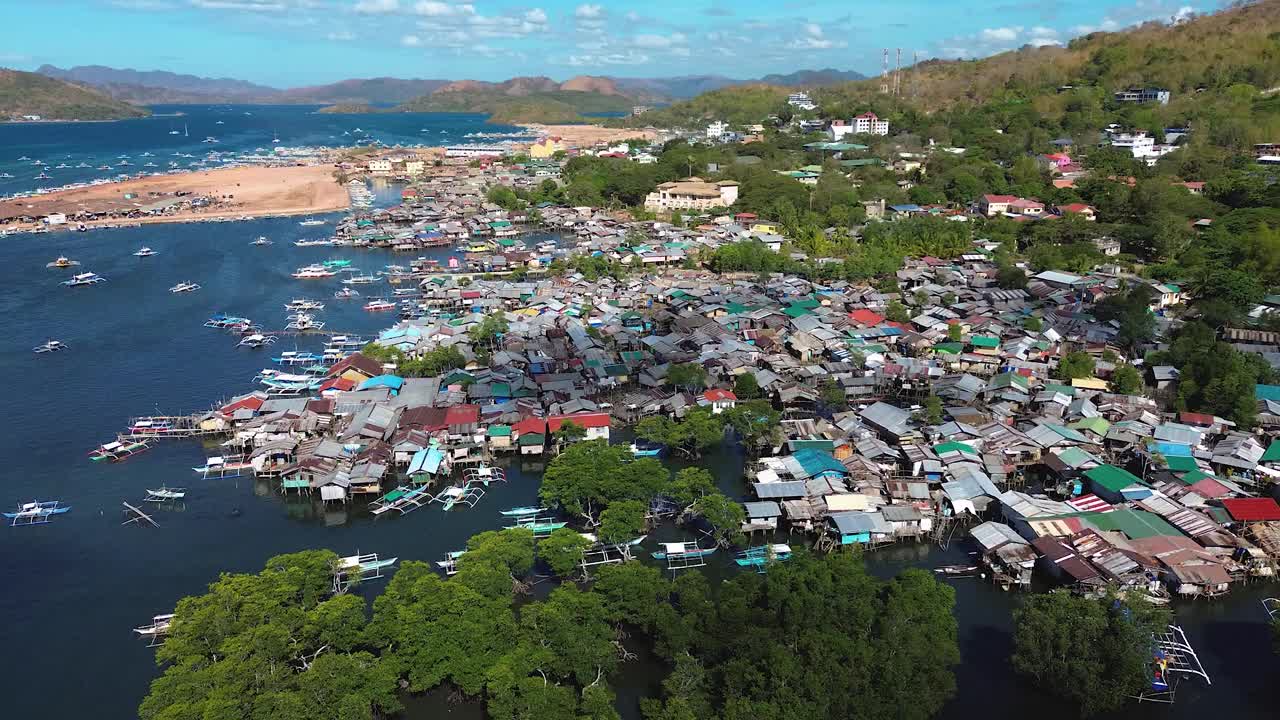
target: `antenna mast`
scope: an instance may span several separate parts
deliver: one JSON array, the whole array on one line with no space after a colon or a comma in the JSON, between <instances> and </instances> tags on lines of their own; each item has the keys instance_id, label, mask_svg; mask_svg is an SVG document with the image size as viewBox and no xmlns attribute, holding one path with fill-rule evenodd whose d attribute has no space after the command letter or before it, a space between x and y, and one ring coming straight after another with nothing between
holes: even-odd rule
<instances>
[{"instance_id":1,"label":"antenna mast","mask_svg":"<svg viewBox=\"0 0 1280 720\"><path fill-rule=\"evenodd\" d=\"M883 51L882 74L881 92L886 94L890 91L889 80L889 51L886 47Z\"/></svg>"}]
</instances>

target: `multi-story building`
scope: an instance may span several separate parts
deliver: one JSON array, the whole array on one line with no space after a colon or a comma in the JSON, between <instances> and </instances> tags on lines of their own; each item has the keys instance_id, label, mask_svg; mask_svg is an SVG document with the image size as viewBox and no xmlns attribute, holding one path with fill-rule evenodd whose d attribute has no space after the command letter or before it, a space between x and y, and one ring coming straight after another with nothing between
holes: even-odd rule
<instances>
[{"instance_id":1,"label":"multi-story building","mask_svg":"<svg viewBox=\"0 0 1280 720\"><path fill-rule=\"evenodd\" d=\"M1139 103L1156 102L1160 104L1168 104L1171 94L1169 90L1158 88L1133 88L1125 90L1114 92L1114 99L1119 102L1132 102Z\"/></svg>"},{"instance_id":2,"label":"multi-story building","mask_svg":"<svg viewBox=\"0 0 1280 720\"><path fill-rule=\"evenodd\" d=\"M856 116L853 120L853 132L856 134L868 134L885 136L889 134L889 125L888 121L879 119L873 112L867 112Z\"/></svg>"},{"instance_id":3,"label":"multi-story building","mask_svg":"<svg viewBox=\"0 0 1280 720\"><path fill-rule=\"evenodd\" d=\"M652 211L689 210L707 210L718 207L728 207L734 204L738 198L739 184L734 181L707 182L697 177L692 177L685 180L661 183L655 192L648 194L645 201L645 209Z\"/></svg>"}]
</instances>

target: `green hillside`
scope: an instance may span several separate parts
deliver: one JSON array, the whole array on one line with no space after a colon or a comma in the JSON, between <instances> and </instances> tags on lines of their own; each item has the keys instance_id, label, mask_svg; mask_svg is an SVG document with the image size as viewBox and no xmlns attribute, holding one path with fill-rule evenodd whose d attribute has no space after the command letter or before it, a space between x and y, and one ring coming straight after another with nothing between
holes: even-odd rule
<instances>
[{"instance_id":1,"label":"green hillside","mask_svg":"<svg viewBox=\"0 0 1280 720\"><path fill-rule=\"evenodd\" d=\"M112 120L148 116L150 111L110 98L102 93L38 74L5 69L0 69L0 119L17 120L29 115L36 115L46 120Z\"/></svg>"},{"instance_id":2,"label":"green hillside","mask_svg":"<svg viewBox=\"0 0 1280 720\"><path fill-rule=\"evenodd\" d=\"M438 92L423 96L394 108L399 111L416 112L472 112L489 114L491 122L508 123L527 122L548 123L581 122L584 114L627 111L633 102L623 97L592 92L562 91L537 92L519 96L509 95L497 90L478 89Z\"/></svg>"},{"instance_id":3,"label":"green hillside","mask_svg":"<svg viewBox=\"0 0 1280 720\"><path fill-rule=\"evenodd\" d=\"M759 123L772 114L784 112L787 107L785 100L791 89L771 85L749 84L721 88L672 105L647 111L642 115L615 122L629 126L680 127L696 127L717 120L737 125Z\"/></svg>"}]
</instances>

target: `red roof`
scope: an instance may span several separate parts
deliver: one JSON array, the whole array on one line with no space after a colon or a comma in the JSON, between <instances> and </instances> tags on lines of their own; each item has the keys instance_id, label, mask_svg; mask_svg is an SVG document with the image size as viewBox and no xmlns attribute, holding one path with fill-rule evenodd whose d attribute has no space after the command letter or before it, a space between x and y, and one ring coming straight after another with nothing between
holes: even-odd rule
<instances>
[{"instance_id":1,"label":"red roof","mask_svg":"<svg viewBox=\"0 0 1280 720\"><path fill-rule=\"evenodd\" d=\"M867 112L856 116L856 118L861 118L865 119L878 120L878 117L872 112L869 111Z\"/></svg>"},{"instance_id":2,"label":"red roof","mask_svg":"<svg viewBox=\"0 0 1280 720\"><path fill-rule=\"evenodd\" d=\"M333 365L327 374L328 378L343 374L349 369L355 370L371 378L383 374L382 364L358 352L344 358Z\"/></svg>"},{"instance_id":3,"label":"red roof","mask_svg":"<svg viewBox=\"0 0 1280 720\"><path fill-rule=\"evenodd\" d=\"M463 291L460 296L464 299L478 299L481 297L481 293L478 291Z\"/></svg>"},{"instance_id":4,"label":"red roof","mask_svg":"<svg viewBox=\"0 0 1280 720\"><path fill-rule=\"evenodd\" d=\"M736 395L731 391L717 388L707 390L704 394L704 398L711 402L726 401L737 401Z\"/></svg>"},{"instance_id":5,"label":"red roof","mask_svg":"<svg viewBox=\"0 0 1280 720\"><path fill-rule=\"evenodd\" d=\"M1201 413L1185 412L1179 413L1179 418L1181 422L1194 425L1211 426L1215 424L1215 418L1211 415Z\"/></svg>"},{"instance_id":6,"label":"red roof","mask_svg":"<svg viewBox=\"0 0 1280 720\"><path fill-rule=\"evenodd\" d=\"M983 200L987 203L1010 203L1018 199L1018 196L1008 195L998 195L988 194L983 196Z\"/></svg>"},{"instance_id":7,"label":"red roof","mask_svg":"<svg viewBox=\"0 0 1280 720\"><path fill-rule=\"evenodd\" d=\"M884 322L885 317L866 308L855 310L849 313L850 319L860 324L867 326L877 326Z\"/></svg>"},{"instance_id":8,"label":"red roof","mask_svg":"<svg viewBox=\"0 0 1280 720\"><path fill-rule=\"evenodd\" d=\"M1220 501L1222 505L1234 520L1247 522L1258 521L1280 521L1280 506L1274 499L1266 497L1250 498L1226 499Z\"/></svg>"},{"instance_id":9,"label":"red roof","mask_svg":"<svg viewBox=\"0 0 1280 720\"><path fill-rule=\"evenodd\" d=\"M1095 210L1090 206L1083 203L1072 203L1060 207L1064 212L1081 213L1092 212Z\"/></svg>"},{"instance_id":10,"label":"red roof","mask_svg":"<svg viewBox=\"0 0 1280 720\"><path fill-rule=\"evenodd\" d=\"M589 428L596 428L609 427L611 422L610 414L602 412L595 413L577 413L569 415L555 415L547 418L547 422L551 432L558 431L565 421L571 421L580 427Z\"/></svg>"},{"instance_id":11,"label":"red roof","mask_svg":"<svg viewBox=\"0 0 1280 720\"><path fill-rule=\"evenodd\" d=\"M530 417L515 423L512 427L513 431L520 434L536 433L537 434L545 434L546 430L546 423L545 419L538 417Z\"/></svg>"},{"instance_id":12,"label":"red roof","mask_svg":"<svg viewBox=\"0 0 1280 720\"><path fill-rule=\"evenodd\" d=\"M230 415L240 409L248 409L257 412L265 401L267 396L256 393L252 393L231 402L219 409L222 414Z\"/></svg>"},{"instance_id":13,"label":"red roof","mask_svg":"<svg viewBox=\"0 0 1280 720\"><path fill-rule=\"evenodd\" d=\"M334 377L327 380L321 385L319 389L322 393L329 390L346 391L353 390L356 386L355 381L348 378L338 377Z\"/></svg>"},{"instance_id":14,"label":"red roof","mask_svg":"<svg viewBox=\"0 0 1280 720\"><path fill-rule=\"evenodd\" d=\"M445 417L445 422L448 426L472 424L478 422L479 418L479 406L475 405L456 405L448 408Z\"/></svg>"}]
</instances>

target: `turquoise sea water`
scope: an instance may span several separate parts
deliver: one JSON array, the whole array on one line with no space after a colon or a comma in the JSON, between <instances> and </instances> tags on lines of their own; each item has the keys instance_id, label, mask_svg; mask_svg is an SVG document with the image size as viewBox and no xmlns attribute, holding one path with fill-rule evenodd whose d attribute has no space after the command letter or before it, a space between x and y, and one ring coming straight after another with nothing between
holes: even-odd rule
<instances>
[{"instance_id":1,"label":"turquoise sea water","mask_svg":"<svg viewBox=\"0 0 1280 720\"><path fill-rule=\"evenodd\" d=\"M198 480L190 469L218 451L194 441L170 441L119 465L89 463L86 453L121 430L131 416L205 409L220 399L248 391L270 352L237 349L235 337L201 326L215 311L247 316L269 328L283 327L287 300L309 296L327 303L319 316L333 329L369 334L393 322L391 315L365 313L360 302L335 302L336 280L309 282L288 277L293 268L337 256L368 272L405 258L387 252L339 248L295 248L290 241L320 234L293 218L18 236L0 239L0 366L7 381L5 402L0 403L0 506L33 499L62 499L74 509L49 525L0 529L0 604L6 660L0 681L6 717L130 719L156 672L152 652L130 630L227 571L257 571L271 555L316 547L434 561L476 532L501 527L500 509L535 502L540 467L517 464L475 509L446 514L434 508L375 522L359 509L325 508L274 493L267 484L250 479ZM1275 585L1251 585L1220 601L1178 605L1178 616L1214 679L1211 687L1185 683L1174 706L1134 705L1116 718L1274 717L1280 702L1280 658L1272 654L1259 599L1280 593ZM962 658L958 695L942 716L1067 720L1075 715L1016 678L1009 667L1010 613L1019 600L974 579L950 580L956 588ZM944 552L930 545L905 545L868 555L872 571L886 575L906 566L930 567L967 561L970 547L960 541ZM189 488L185 508L155 512L161 528L121 527L121 500L137 504L146 490L164 484ZM110 124L63 125L63 138L45 153L120 155ZM654 690L662 669L641 663L625 667L614 681L625 716L634 720L636 697ZM701 459L731 495L742 496L741 456L729 448ZM67 272L44 268L61 253L110 279L103 285L72 290L58 285ZM474 707L454 708L431 696L410 702L412 719L481 716ZM14 154L12 138L51 126L0 126L0 155ZM51 337L70 344L67 352L36 356L30 349ZM425 127L429 119L463 130L478 119L423 118L404 125ZM166 288L188 279L204 286L196 293L172 296ZM144 244L160 253L144 260L130 254ZM395 200L395 187L377 189L382 204ZM262 234L276 242L265 249L247 244ZM319 340L301 341L297 349L319 351ZM708 571L718 578L733 570L715 566ZM664 527L656 535L673 539L677 531Z\"/></svg>"}]
</instances>

